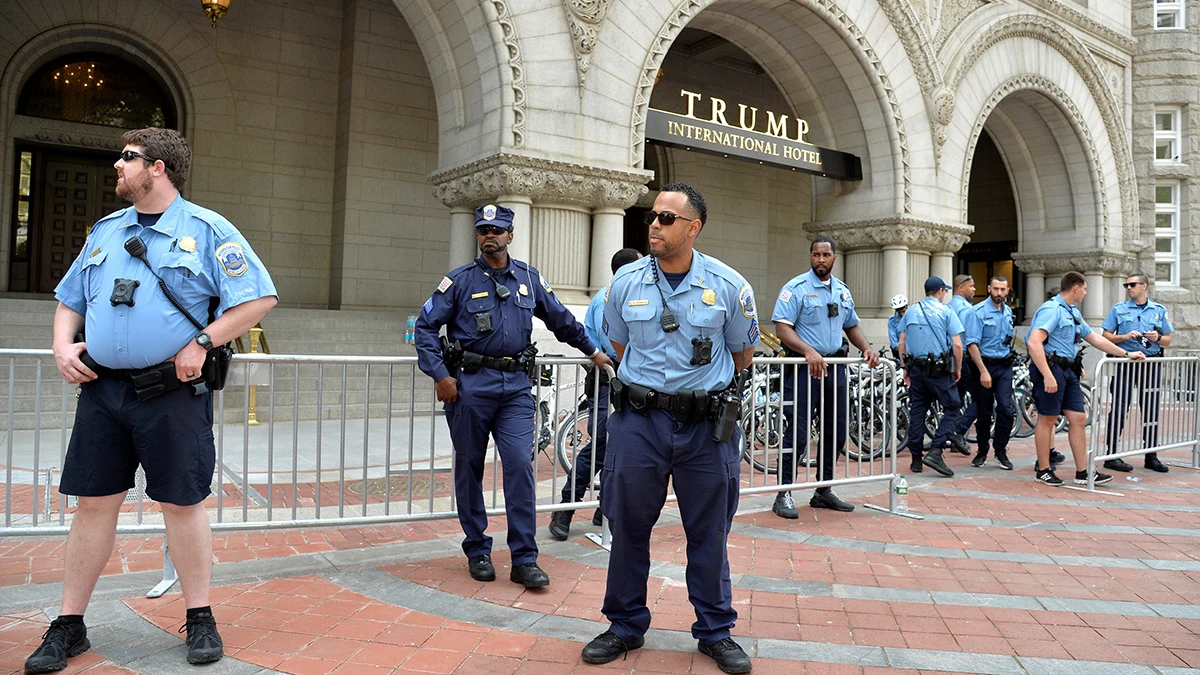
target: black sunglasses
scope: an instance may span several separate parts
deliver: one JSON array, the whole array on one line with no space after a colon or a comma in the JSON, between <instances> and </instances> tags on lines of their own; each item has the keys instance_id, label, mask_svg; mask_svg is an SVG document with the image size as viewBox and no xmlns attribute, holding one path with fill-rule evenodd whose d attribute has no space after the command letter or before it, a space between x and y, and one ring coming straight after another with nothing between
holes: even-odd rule
<instances>
[{"instance_id":1,"label":"black sunglasses","mask_svg":"<svg viewBox=\"0 0 1200 675\"><path fill-rule=\"evenodd\" d=\"M698 219L687 218L677 214L669 212L663 212L657 213L653 211L649 211L643 216L644 223L648 226L653 224L656 219L664 226L669 226L675 223L677 219L693 221Z\"/></svg>"},{"instance_id":2,"label":"black sunglasses","mask_svg":"<svg viewBox=\"0 0 1200 675\"><path fill-rule=\"evenodd\" d=\"M1142 282L1133 282L1129 283L1123 283L1122 286L1127 289L1137 287L1135 286L1141 285Z\"/></svg>"},{"instance_id":3,"label":"black sunglasses","mask_svg":"<svg viewBox=\"0 0 1200 675\"><path fill-rule=\"evenodd\" d=\"M174 171L174 167L169 163L164 160L160 160L139 152L131 150L123 150L120 154L121 159L126 162L130 162L138 158L146 160L152 164L158 161L163 161L165 167L170 171Z\"/></svg>"},{"instance_id":4,"label":"black sunglasses","mask_svg":"<svg viewBox=\"0 0 1200 675\"><path fill-rule=\"evenodd\" d=\"M485 225L476 227L476 234L480 236L487 235L487 234L498 235L505 233L509 233L513 230L495 225Z\"/></svg>"}]
</instances>

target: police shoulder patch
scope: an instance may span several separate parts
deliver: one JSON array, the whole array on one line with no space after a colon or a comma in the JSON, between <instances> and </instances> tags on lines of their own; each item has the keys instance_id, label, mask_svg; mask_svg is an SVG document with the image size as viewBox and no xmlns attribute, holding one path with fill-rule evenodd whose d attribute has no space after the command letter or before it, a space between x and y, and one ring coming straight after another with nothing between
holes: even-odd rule
<instances>
[{"instance_id":1,"label":"police shoulder patch","mask_svg":"<svg viewBox=\"0 0 1200 675\"><path fill-rule=\"evenodd\" d=\"M422 308L425 314L431 313L434 307L433 296L430 296L423 305Z\"/></svg>"},{"instance_id":2,"label":"police shoulder patch","mask_svg":"<svg viewBox=\"0 0 1200 675\"><path fill-rule=\"evenodd\" d=\"M751 319L755 318L755 306L752 288L748 283L739 290L739 302L744 316Z\"/></svg>"},{"instance_id":3,"label":"police shoulder patch","mask_svg":"<svg viewBox=\"0 0 1200 675\"><path fill-rule=\"evenodd\" d=\"M748 343L754 343L758 341L759 337L759 326L756 319L752 319L750 327L747 335Z\"/></svg>"},{"instance_id":4,"label":"police shoulder patch","mask_svg":"<svg viewBox=\"0 0 1200 675\"><path fill-rule=\"evenodd\" d=\"M604 300L607 304L611 292L612 284L610 280L610 283L606 285L605 290L604 296Z\"/></svg>"},{"instance_id":5,"label":"police shoulder patch","mask_svg":"<svg viewBox=\"0 0 1200 675\"><path fill-rule=\"evenodd\" d=\"M553 293L553 289L548 283L543 275L538 271L539 280L542 286L547 293Z\"/></svg>"},{"instance_id":6,"label":"police shoulder patch","mask_svg":"<svg viewBox=\"0 0 1200 675\"><path fill-rule=\"evenodd\" d=\"M793 295L792 291L785 288L785 289L781 291L779 298L782 302L789 302Z\"/></svg>"},{"instance_id":7,"label":"police shoulder patch","mask_svg":"<svg viewBox=\"0 0 1200 675\"><path fill-rule=\"evenodd\" d=\"M449 289L453 282L448 276L444 276L441 281L438 285L436 290L441 293L445 293L447 289Z\"/></svg>"},{"instance_id":8,"label":"police shoulder patch","mask_svg":"<svg viewBox=\"0 0 1200 675\"><path fill-rule=\"evenodd\" d=\"M248 269L248 264L242 247L238 242L230 241L220 245L216 248L215 255L222 267L226 275L236 277L244 275Z\"/></svg>"}]
</instances>

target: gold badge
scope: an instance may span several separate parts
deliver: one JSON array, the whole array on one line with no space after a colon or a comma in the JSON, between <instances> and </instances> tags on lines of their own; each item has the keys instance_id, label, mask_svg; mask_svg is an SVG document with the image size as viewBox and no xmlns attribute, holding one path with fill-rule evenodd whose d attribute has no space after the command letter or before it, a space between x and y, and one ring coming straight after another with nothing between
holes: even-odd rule
<instances>
[{"instance_id":1,"label":"gold badge","mask_svg":"<svg viewBox=\"0 0 1200 675\"><path fill-rule=\"evenodd\" d=\"M485 292L476 293L471 295L471 299L476 299L488 297L489 293L485 291Z\"/></svg>"},{"instance_id":2,"label":"gold badge","mask_svg":"<svg viewBox=\"0 0 1200 675\"><path fill-rule=\"evenodd\" d=\"M528 296L528 287L524 284L520 284L518 290L519 294L524 296Z\"/></svg>"},{"instance_id":3,"label":"gold badge","mask_svg":"<svg viewBox=\"0 0 1200 675\"><path fill-rule=\"evenodd\" d=\"M715 305L716 299L716 293L711 289L705 289L702 295L702 302L705 304L710 306Z\"/></svg>"},{"instance_id":4,"label":"gold badge","mask_svg":"<svg viewBox=\"0 0 1200 675\"><path fill-rule=\"evenodd\" d=\"M194 252L196 248L196 240L190 236L185 236L180 240L179 247L181 250L189 252Z\"/></svg>"}]
</instances>

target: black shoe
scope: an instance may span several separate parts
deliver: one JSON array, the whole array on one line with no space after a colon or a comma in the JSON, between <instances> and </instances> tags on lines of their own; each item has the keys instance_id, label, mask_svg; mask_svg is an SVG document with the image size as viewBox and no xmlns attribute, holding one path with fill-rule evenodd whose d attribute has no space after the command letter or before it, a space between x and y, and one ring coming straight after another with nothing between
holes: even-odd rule
<instances>
[{"instance_id":1,"label":"black shoe","mask_svg":"<svg viewBox=\"0 0 1200 675\"><path fill-rule=\"evenodd\" d=\"M521 584L528 589L545 587L550 584L550 579L546 573L534 562L513 566L510 573L510 581Z\"/></svg>"},{"instance_id":2,"label":"black shoe","mask_svg":"<svg viewBox=\"0 0 1200 675\"><path fill-rule=\"evenodd\" d=\"M603 526L603 516L602 512L600 508L596 508L593 514L592 521L593 525L599 527Z\"/></svg>"},{"instance_id":3,"label":"black shoe","mask_svg":"<svg viewBox=\"0 0 1200 675\"><path fill-rule=\"evenodd\" d=\"M791 492L779 492L772 506L772 511L781 518L790 519L798 519L798 512L796 508L792 497Z\"/></svg>"},{"instance_id":4,"label":"black shoe","mask_svg":"<svg viewBox=\"0 0 1200 675\"><path fill-rule=\"evenodd\" d=\"M909 470L913 473L923 473L923 466L921 458L913 456Z\"/></svg>"},{"instance_id":5,"label":"black shoe","mask_svg":"<svg viewBox=\"0 0 1200 675\"><path fill-rule=\"evenodd\" d=\"M587 644L583 649L581 655L583 661L593 664L603 664L608 663L625 654L644 645L644 638L640 637L628 642L622 639L610 631L605 631Z\"/></svg>"},{"instance_id":6,"label":"black shoe","mask_svg":"<svg viewBox=\"0 0 1200 675\"><path fill-rule=\"evenodd\" d=\"M187 620L184 626L179 629L180 634L186 631L186 644L188 648L187 661L191 664L203 664L219 661L223 655L223 642L217 630L216 622L211 613L203 612Z\"/></svg>"},{"instance_id":7,"label":"black shoe","mask_svg":"<svg viewBox=\"0 0 1200 675\"><path fill-rule=\"evenodd\" d=\"M1050 452L1049 459L1053 469L1054 465L1062 464L1066 460L1065 456L1052 448Z\"/></svg>"},{"instance_id":8,"label":"black shoe","mask_svg":"<svg viewBox=\"0 0 1200 675\"><path fill-rule=\"evenodd\" d=\"M700 652L714 659L719 669L725 673L737 674L750 672L752 668L751 660L741 647L729 637L709 645L699 643L698 648Z\"/></svg>"},{"instance_id":9,"label":"black shoe","mask_svg":"<svg viewBox=\"0 0 1200 675\"><path fill-rule=\"evenodd\" d=\"M1088 471L1076 471L1074 481L1075 484L1082 485L1087 485L1088 481ZM1110 482L1112 479L1112 475L1096 472L1094 484L1102 484Z\"/></svg>"},{"instance_id":10,"label":"black shoe","mask_svg":"<svg viewBox=\"0 0 1200 675\"><path fill-rule=\"evenodd\" d=\"M559 541L565 541L568 537L570 528L570 524L574 511L567 510L565 511L556 511L552 513L548 530L552 538Z\"/></svg>"},{"instance_id":11,"label":"black shoe","mask_svg":"<svg viewBox=\"0 0 1200 675\"><path fill-rule=\"evenodd\" d=\"M1122 472L1132 472L1135 467L1121 459L1116 459L1112 460L1104 461L1104 468L1115 471Z\"/></svg>"},{"instance_id":12,"label":"black shoe","mask_svg":"<svg viewBox=\"0 0 1200 675\"><path fill-rule=\"evenodd\" d=\"M952 433L949 437L949 441L952 451L964 455L970 455L970 449L964 435L959 433Z\"/></svg>"},{"instance_id":13,"label":"black shoe","mask_svg":"<svg viewBox=\"0 0 1200 675\"><path fill-rule=\"evenodd\" d=\"M817 491L810 500L809 505L813 508L821 508L833 510L841 512L852 512L855 507L839 498L831 489L825 492Z\"/></svg>"},{"instance_id":14,"label":"black shoe","mask_svg":"<svg viewBox=\"0 0 1200 675\"><path fill-rule=\"evenodd\" d=\"M1006 451L996 450L995 455L996 462L1005 470L1013 470L1013 465L1007 456Z\"/></svg>"},{"instance_id":15,"label":"black shoe","mask_svg":"<svg viewBox=\"0 0 1200 675\"><path fill-rule=\"evenodd\" d=\"M1064 482L1054 474L1053 469L1036 469L1036 480L1045 484L1052 486L1061 486Z\"/></svg>"},{"instance_id":16,"label":"black shoe","mask_svg":"<svg viewBox=\"0 0 1200 675\"><path fill-rule=\"evenodd\" d=\"M67 668L67 658L77 656L91 648L84 623L65 623L60 619L54 619L43 636L43 642L25 662L23 671L27 674L55 672Z\"/></svg>"},{"instance_id":17,"label":"black shoe","mask_svg":"<svg viewBox=\"0 0 1200 675\"><path fill-rule=\"evenodd\" d=\"M980 450L976 455L971 462L972 466L978 468L983 467L986 462L987 456L987 452Z\"/></svg>"},{"instance_id":18,"label":"black shoe","mask_svg":"<svg viewBox=\"0 0 1200 675\"><path fill-rule=\"evenodd\" d=\"M494 567L489 555L485 555L469 557L468 567L471 577L478 581L488 582L495 580L496 576Z\"/></svg>"},{"instance_id":19,"label":"black shoe","mask_svg":"<svg viewBox=\"0 0 1200 675\"><path fill-rule=\"evenodd\" d=\"M951 477L955 474L945 463L943 459L942 450L939 448L932 450L922 458L922 463L927 466L933 469L943 476Z\"/></svg>"},{"instance_id":20,"label":"black shoe","mask_svg":"<svg viewBox=\"0 0 1200 675\"><path fill-rule=\"evenodd\" d=\"M1169 472L1169 467L1161 462L1155 453L1150 453L1145 456L1145 468L1156 472L1165 473Z\"/></svg>"}]
</instances>

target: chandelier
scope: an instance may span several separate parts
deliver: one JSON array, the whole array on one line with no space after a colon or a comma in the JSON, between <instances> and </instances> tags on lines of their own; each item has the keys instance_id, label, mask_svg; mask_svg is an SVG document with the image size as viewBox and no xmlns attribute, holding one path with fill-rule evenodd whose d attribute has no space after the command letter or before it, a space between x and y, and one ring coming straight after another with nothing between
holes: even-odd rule
<instances>
[{"instance_id":1,"label":"chandelier","mask_svg":"<svg viewBox=\"0 0 1200 675\"><path fill-rule=\"evenodd\" d=\"M202 7L206 15L211 18L213 28L215 28L218 20L224 16L231 4L232 0L201 0Z\"/></svg>"}]
</instances>

